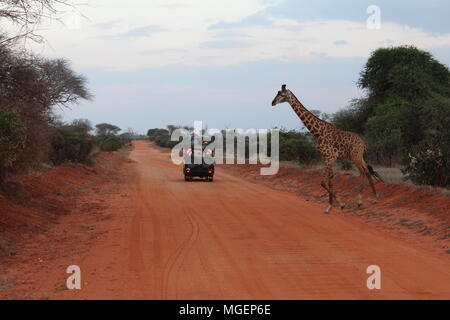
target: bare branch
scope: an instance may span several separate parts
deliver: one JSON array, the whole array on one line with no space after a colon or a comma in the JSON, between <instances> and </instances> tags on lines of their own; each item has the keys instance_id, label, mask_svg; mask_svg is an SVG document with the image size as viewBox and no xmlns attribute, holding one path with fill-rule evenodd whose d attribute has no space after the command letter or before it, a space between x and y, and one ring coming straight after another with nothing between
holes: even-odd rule
<instances>
[{"instance_id":1,"label":"bare branch","mask_svg":"<svg viewBox=\"0 0 450 320\"><path fill-rule=\"evenodd\" d=\"M21 39L30 39L37 42L42 42L43 38L36 33L36 29L41 23L44 18L55 18L56 15L62 13L61 8L75 8L71 1L67 0L0 0L0 21L3 19L8 21L18 27L18 34L6 39L0 40L0 44Z\"/></svg>"}]
</instances>

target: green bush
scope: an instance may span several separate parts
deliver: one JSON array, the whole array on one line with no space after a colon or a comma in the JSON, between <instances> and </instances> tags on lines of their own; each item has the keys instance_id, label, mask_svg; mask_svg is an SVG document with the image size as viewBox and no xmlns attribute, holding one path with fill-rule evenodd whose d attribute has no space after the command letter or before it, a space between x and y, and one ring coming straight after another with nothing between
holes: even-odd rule
<instances>
[{"instance_id":1,"label":"green bush","mask_svg":"<svg viewBox=\"0 0 450 320\"><path fill-rule=\"evenodd\" d=\"M107 152L111 152L119 150L122 146L122 141L119 137L115 136L108 136L103 139L102 140L99 145L101 150Z\"/></svg>"},{"instance_id":2,"label":"green bush","mask_svg":"<svg viewBox=\"0 0 450 320\"><path fill-rule=\"evenodd\" d=\"M168 130L164 129L154 128L156 129L152 129L148 130L147 135L151 141L154 141L157 137L166 135L169 136L170 134Z\"/></svg>"},{"instance_id":3,"label":"green bush","mask_svg":"<svg viewBox=\"0 0 450 320\"><path fill-rule=\"evenodd\" d=\"M67 126L63 126L54 128L50 155L50 159L54 165L59 165L67 161L76 162L85 162L88 158L93 148L94 143L91 137L82 133L76 131L73 127Z\"/></svg>"},{"instance_id":4,"label":"green bush","mask_svg":"<svg viewBox=\"0 0 450 320\"><path fill-rule=\"evenodd\" d=\"M0 109L0 173L5 169L11 167L16 159L19 153L23 149L26 139L26 129L18 114L14 111L7 111Z\"/></svg>"},{"instance_id":5,"label":"green bush","mask_svg":"<svg viewBox=\"0 0 450 320\"><path fill-rule=\"evenodd\" d=\"M406 177L415 183L424 184L441 187L450 187L450 148L449 144L450 138L450 133L447 133L435 136L424 141L423 141L409 152L407 162L407 166L402 170Z\"/></svg>"},{"instance_id":6,"label":"green bush","mask_svg":"<svg viewBox=\"0 0 450 320\"><path fill-rule=\"evenodd\" d=\"M171 141L171 136L169 135L161 135L163 136L159 136L153 141L159 146L165 148L172 148L179 143L176 141Z\"/></svg>"},{"instance_id":7,"label":"green bush","mask_svg":"<svg viewBox=\"0 0 450 320\"><path fill-rule=\"evenodd\" d=\"M384 104L378 104L375 109L375 114L366 122L366 131L364 137L366 141L368 149L368 160L391 166L395 160L400 159L411 134L408 134L410 131L408 127L408 115L412 113L413 105L403 100L398 99L394 101L390 101Z\"/></svg>"},{"instance_id":8,"label":"green bush","mask_svg":"<svg viewBox=\"0 0 450 320\"><path fill-rule=\"evenodd\" d=\"M368 120L373 114L373 105L367 103L365 99L353 99L350 103L346 108L336 112L332 116L331 121L333 125L342 130L356 132L354 133L363 134L365 131L365 125Z\"/></svg>"},{"instance_id":9,"label":"green bush","mask_svg":"<svg viewBox=\"0 0 450 320\"><path fill-rule=\"evenodd\" d=\"M347 108L336 113L333 117L333 124L341 129L355 132L361 135L367 143L368 151L365 159L371 162L390 166L401 163L403 158L408 160L408 152L428 139L448 131L450 124L450 71L446 65L438 61L428 52L409 46L381 48L372 53L360 74L358 85L365 93L365 97L353 101Z\"/></svg>"},{"instance_id":10,"label":"green bush","mask_svg":"<svg viewBox=\"0 0 450 320\"><path fill-rule=\"evenodd\" d=\"M321 158L317 151L316 146L311 137L306 133L294 131L295 130L289 131L281 130L280 133L279 140L280 160L287 161L297 161L304 164L310 164L316 162Z\"/></svg>"},{"instance_id":11,"label":"green bush","mask_svg":"<svg viewBox=\"0 0 450 320\"><path fill-rule=\"evenodd\" d=\"M176 141L171 141L171 135L169 131L170 130L154 128L156 129L152 129L148 130L147 136L148 136L150 141L152 141L157 145L163 148L172 148L179 143ZM180 127L171 126L167 126L170 127L174 127L172 128L174 131L174 128L178 128Z\"/></svg>"}]
</instances>

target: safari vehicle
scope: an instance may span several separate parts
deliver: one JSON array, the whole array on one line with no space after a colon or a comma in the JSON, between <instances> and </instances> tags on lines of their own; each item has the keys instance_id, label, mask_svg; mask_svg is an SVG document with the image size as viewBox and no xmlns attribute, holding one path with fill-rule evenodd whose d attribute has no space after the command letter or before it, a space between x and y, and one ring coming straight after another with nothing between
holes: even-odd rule
<instances>
[{"instance_id":1,"label":"safari vehicle","mask_svg":"<svg viewBox=\"0 0 450 320\"><path fill-rule=\"evenodd\" d=\"M211 149L207 149L207 143L203 143L202 150L196 150L193 146L186 152L183 170L185 181L191 181L195 177L203 178L206 181L213 182L214 178L215 169L213 155ZM195 163L194 158L197 157L197 159L201 159L201 163Z\"/></svg>"}]
</instances>

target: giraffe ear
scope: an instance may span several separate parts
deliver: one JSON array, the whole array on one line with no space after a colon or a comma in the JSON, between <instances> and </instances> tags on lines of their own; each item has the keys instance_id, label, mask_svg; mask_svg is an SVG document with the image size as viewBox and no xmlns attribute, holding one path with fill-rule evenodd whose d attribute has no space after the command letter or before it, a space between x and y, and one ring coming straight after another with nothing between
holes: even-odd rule
<instances>
[{"instance_id":1,"label":"giraffe ear","mask_svg":"<svg viewBox=\"0 0 450 320\"><path fill-rule=\"evenodd\" d=\"M282 85L282 91L285 91L286 89L286 84Z\"/></svg>"}]
</instances>

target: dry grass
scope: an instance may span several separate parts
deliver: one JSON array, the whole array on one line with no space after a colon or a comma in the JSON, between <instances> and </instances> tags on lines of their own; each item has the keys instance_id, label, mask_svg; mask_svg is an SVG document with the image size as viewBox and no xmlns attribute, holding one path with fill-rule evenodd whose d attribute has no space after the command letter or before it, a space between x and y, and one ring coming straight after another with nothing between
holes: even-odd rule
<instances>
[{"instance_id":1,"label":"dry grass","mask_svg":"<svg viewBox=\"0 0 450 320\"><path fill-rule=\"evenodd\" d=\"M405 180L405 177L402 172L400 168L379 167L379 168L374 169L378 172L385 182L392 183L400 183L404 182L409 183L413 183L409 180Z\"/></svg>"},{"instance_id":2,"label":"dry grass","mask_svg":"<svg viewBox=\"0 0 450 320\"><path fill-rule=\"evenodd\" d=\"M385 182L390 183L411 183L411 180L405 180L402 172L401 171L400 167L380 167L374 166L374 169L378 172ZM294 161L280 161L280 166L286 167L301 168L306 168L313 171L319 171L323 170L324 166L323 164L317 164L306 166L298 163ZM351 170L346 171L341 169L339 164L335 162L334 167L334 171L338 173L351 173L355 175L355 176L359 176L359 171L353 166Z\"/></svg>"}]
</instances>

